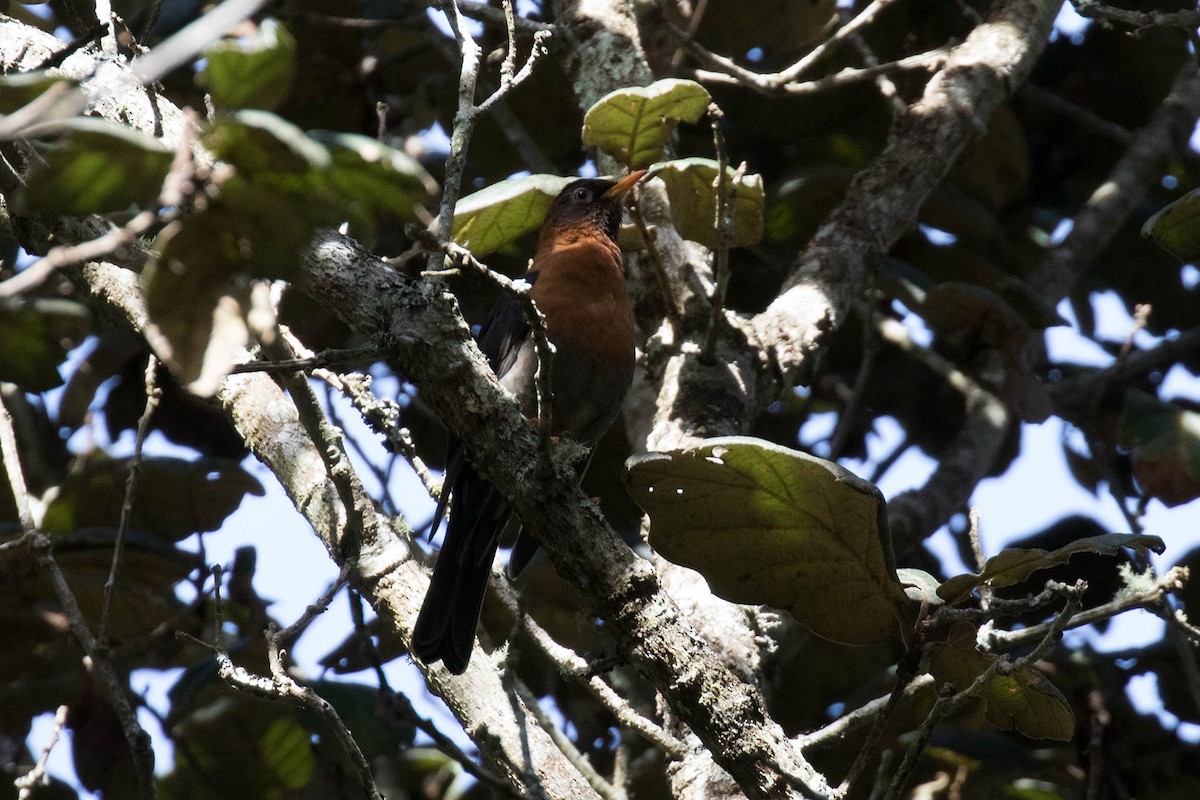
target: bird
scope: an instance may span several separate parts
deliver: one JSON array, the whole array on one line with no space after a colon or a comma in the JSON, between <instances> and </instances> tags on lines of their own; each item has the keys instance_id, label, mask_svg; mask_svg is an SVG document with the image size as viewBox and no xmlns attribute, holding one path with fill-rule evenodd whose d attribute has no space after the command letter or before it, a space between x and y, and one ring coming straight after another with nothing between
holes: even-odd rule
<instances>
[{"instance_id":1,"label":"bird","mask_svg":"<svg viewBox=\"0 0 1200 800\"><path fill-rule=\"evenodd\" d=\"M544 318L546 337L555 347L550 375L551 433L593 447L616 419L635 372L635 348L633 315L617 238L625 195L647 172L639 169L616 181L602 178L577 179L567 184L553 200L540 227L538 247L523 280L531 285L530 294ZM425 664L440 662L455 675L467 670L487 583L502 534L513 513L507 500L477 472L457 438L450 436L444 481L430 530L433 536L446 516L448 501L453 497L445 539L433 570L430 584L413 630L410 653ZM538 419L535 377L538 362L532 331L519 300L505 293L497 299L478 336L478 344L503 386L517 397L522 413L533 423ZM537 551L537 541L522 529L510 555L508 573L515 578ZM578 476L585 474L591 454L576 464Z\"/></svg>"}]
</instances>

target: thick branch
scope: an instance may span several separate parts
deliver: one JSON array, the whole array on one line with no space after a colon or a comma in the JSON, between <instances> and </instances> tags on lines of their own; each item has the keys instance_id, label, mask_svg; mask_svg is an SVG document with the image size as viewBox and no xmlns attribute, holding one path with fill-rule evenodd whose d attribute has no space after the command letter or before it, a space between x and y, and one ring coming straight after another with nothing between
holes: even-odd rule
<instances>
[{"instance_id":1,"label":"thick branch","mask_svg":"<svg viewBox=\"0 0 1200 800\"><path fill-rule=\"evenodd\" d=\"M1190 60L1179 72L1169 94L1146 126L1137 132L1134 139L1105 181L1096 188L1081 211L1074 217L1071 231L1043 262L1030 280L1040 296L1053 300L1066 296L1140 204L1148 188L1160 180L1168 158L1185 146L1200 114L1200 76L1195 60Z\"/></svg>"},{"instance_id":2,"label":"thick branch","mask_svg":"<svg viewBox=\"0 0 1200 800\"><path fill-rule=\"evenodd\" d=\"M1051 0L1009 0L998 5L990 17L974 29L964 42L952 50L943 69L928 83L923 97L896 121L883 153L854 179L843 202L829 216L809 246L798 257L779 297L752 321L754 331L789 386L809 367L808 359L825 331L840 323L850 303L867 289L875 264L899 238L916 227L918 210L967 146L985 128L994 109L1025 78L1046 43L1059 4Z\"/></svg>"},{"instance_id":3,"label":"thick branch","mask_svg":"<svg viewBox=\"0 0 1200 800\"><path fill-rule=\"evenodd\" d=\"M794 783L807 782L817 794L828 791L775 724L767 719L760 696L718 661L659 586L654 570L627 547L576 485L573 471L565 465L546 480L529 468L538 461L537 437L510 396L503 393L458 313L453 298L435 286L411 282L360 250L352 241L330 232L320 234L304 258L314 291L327 307L384 351L396 353L394 367L418 385L423 397L458 436L485 478L507 496L523 521L550 553L560 573L581 588L589 601L612 626L623 651L665 696L675 712L697 732L716 759L751 797L789 797Z\"/></svg>"}]
</instances>

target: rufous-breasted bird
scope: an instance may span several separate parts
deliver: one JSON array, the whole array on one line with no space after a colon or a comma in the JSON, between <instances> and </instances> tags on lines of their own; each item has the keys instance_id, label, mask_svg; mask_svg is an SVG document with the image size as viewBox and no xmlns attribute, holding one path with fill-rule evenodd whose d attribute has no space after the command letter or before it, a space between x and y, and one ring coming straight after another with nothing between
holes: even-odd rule
<instances>
[{"instance_id":1,"label":"rufous-breasted bird","mask_svg":"<svg viewBox=\"0 0 1200 800\"><path fill-rule=\"evenodd\" d=\"M554 345L550 387L552 396L551 431L592 447L615 420L632 380L635 363L633 319L617 237L624 195L646 174L642 169L614 182L603 178L571 181L554 200L542 223L538 248L524 280L532 285L531 296L545 319L546 336ZM512 513L508 501L474 469L458 441L451 436L444 485L430 530L435 533L453 495L446 536L413 633L412 654L426 664L441 660L451 673L463 673L470 658L487 582L502 533ZM518 300L502 294L479 333L479 345L502 384L515 395L526 418L537 419L536 377L537 357L531 330ZM537 550L537 544L527 531L520 532L510 558L509 574L518 574ZM576 466L581 477L590 457Z\"/></svg>"}]
</instances>

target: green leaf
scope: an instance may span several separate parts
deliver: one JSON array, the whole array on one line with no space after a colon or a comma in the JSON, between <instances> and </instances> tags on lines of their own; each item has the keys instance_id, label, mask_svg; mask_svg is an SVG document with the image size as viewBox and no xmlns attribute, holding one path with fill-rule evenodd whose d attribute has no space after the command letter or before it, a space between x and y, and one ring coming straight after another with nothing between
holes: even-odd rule
<instances>
[{"instance_id":1,"label":"green leaf","mask_svg":"<svg viewBox=\"0 0 1200 800\"><path fill-rule=\"evenodd\" d=\"M403 151L390 147L364 135L324 131L311 131L309 137L327 147L332 157L329 180L333 188L340 193L348 205L358 205L373 216L390 212L406 220L417 220L416 209L425 205L436 190L436 183L420 163Z\"/></svg>"},{"instance_id":2,"label":"green leaf","mask_svg":"<svg viewBox=\"0 0 1200 800\"><path fill-rule=\"evenodd\" d=\"M173 161L173 153L158 140L121 125L90 117L81 117L64 122L65 132L43 153L44 163L31 176L27 186L19 195L20 206L31 213L66 215L107 214L151 206L156 200Z\"/></svg>"},{"instance_id":3,"label":"green leaf","mask_svg":"<svg viewBox=\"0 0 1200 800\"><path fill-rule=\"evenodd\" d=\"M285 789L296 790L307 786L312 779L316 769L316 762L311 749L309 733L294 719L280 716L270 723L260 739L259 748L265 767L274 777L278 785Z\"/></svg>"},{"instance_id":4,"label":"green leaf","mask_svg":"<svg viewBox=\"0 0 1200 800\"><path fill-rule=\"evenodd\" d=\"M1117 428L1118 444L1132 450L1134 474L1142 490L1147 496L1156 498L1169 507L1186 504L1200 496L1200 414L1160 400L1153 395L1130 388L1126 393Z\"/></svg>"},{"instance_id":5,"label":"green leaf","mask_svg":"<svg viewBox=\"0 0 1200 800\"><path fill-rule=\"evenodd\" d=\"M1039 672L1030 667L1007 674L997 674L987 681L980 696L985 705L985 715L990 722L1001 730L1013 730L1032 738L1068 741L1074 737L1074 715L1065 697ZM995 662L997 655L977 650L975 643L977 629L972 624L963 622L954 625L946 642L934 644L930 651L929 671L941 683L950 683L959 690L966 689Z\"/></svg>"},{"instance_id":6,"label":"green leaf","mask_svg":"<svg viewBox=\"0 0 1200 800\"><path fill-rule=\"evenodd\" d=\"M417 728L410 722L406 722L402 716L386 713L386 706L380 702L380 690L365 685L338 681L316 680L307 683L308 688L313 689L336 710L341 720L351 732L357 745L368 760L381 756L391 756L412 743ZM300 718L309 729L324 730L327 723L315 713L302 712Z\"/></svg>"},{"instance_id":7,"label":"green leaf","mask_svg":"<svg viewBox=\"0 0 1200 800\"><path fill-rule=\"evenodd\" d=\"M522 235L539 227L555 197L572 178L541 174L527 176L498 182L460 200L455 209L452 235L455 242L470 249L473 254L480 257L510 245Z\"/></svg>"},{"instance_id":8,"label":"green leaf","mask_svg":"<svg viewBox=\"0 0 1200 800\"><path fill-rule=\"evenodd\" d=\"M1119 446L1138 450L1143 457L1161 458L1179 451L1195 459L1194 477L1200 478L1200 426L1196 421L1200 416L1193 412L1188 412L1173 404L1164 402L1153 395L1136 389L1129 389L1126 393L1117 428L1117 438Z\"/></svg>"},{"instance_id":9,"label":"green leaf","mask_svg":"<svg viewBox=\"0 0 1200 800\"><path fill-rule=\"evenodd\" d=\"M0 114L9 115L41 97L49 91L63 92L76 83L60 75L53 75L44 70L35 72L0 75Z\"/></svg>"},{"instance_id":10,"label":"green leaf","mask_svg":"<svg viewBox=\"0 0 1200 800\"><path fill-rule=\"evenodd\" d=\"M833 463L747 436L705 440L694 449L636 456L627 461L626 486L634 500L651 515L650 544L667 559L699 571L718 595L735 603L766 603L786 610L821 637L848 644L871 644L886 640L897 631L907 600L895 572L888 534L885 502L878 488Z\"/></svg>"},{"instance_id":11,"label":"green leaf","mask_svg":"<svg viewBox=\"0 0 1200 800\"><path fill-rule=\"evenodd\" d=\"M703 158L687 158L658 163L650 168L648 178L657 177L664 182L670 202L672 219L675 227L681 236L711 248L719 246L716 224L716 189L714 184L717 176L718 162ZM741 247L756 244L763 236L765 201L761 176L756 174L744 175L735 182L733 168L727 168L729 184L733 189L733 213L730 246Z\"/></svg>"},{"instance_id":12,"label":"green leaf","mask_svg":"<svg viewBox=\"0 0 1200 800\"><path fill-rule=\"evenodd\" d=\"M90 328L91 315L83 305L67 300L43 298L27 302L0 302L0 380L17 384L25 391L40 392L63 384L57 367L65 359L68 349L84 337Z\"/></svg>"},{"instance_id":13,"label":"green leaf","mask_svg":"<svg viewBox=\"0 0 1200 800\"><path fill-rule=\"evenodd\" d=\"M598 147L632 170L648 166L661 158L668 139L680 121L694 123L705 113L711 100L709 93L699 84L688 80L662 79L646 87L632 87L611 92L595 103L585 115L582 137L583 144Z\"/></svg>"},{"instance_id":14,"label":"green leaf","mask_svg":"<svg viewBox=\"0 0 1200 800\"><path fill-rule=\"evenodd\" d=\"M309 177L330 167L332 160L328 149L305 134L300 128L270 112L255 110L243 110L219 118L204 135L203 141L220 159L232 165L248 179L253 180L265 173L277 176L290 175L293 179Z\"/></svg>"},{"instance_id":15,"label":"green leaf","mask_svg":"<svg viewBox=\"0 0 1200 800\"><path fill-rule=\"evenodd\" d=\"M1195 261L1200 259L1200 189L1195 189L1164 207L1146 221L1142 228L1142 235L1150 237L1162 248L1183 261Z\"/></svg>"},{"instance_id":16,"label":"green leaf","mask_svg":"<svg viewBox=\"0 0 1200 800\"><path fill-rule=\"evenodd\" d=\"M257 28L254 36L221 41L205 51L207 62L202 78L217 108L227 110L250 108L273 109L287 96L295 69L296 42L284 26L273 19L265 19Z\"/></svg>"},{"instance_id":17,"label":"green leaf","mask_svg":"<svg viewBox=\"0 0 1200 800\"><path fill-rule=\"evenodd\" d=\"M1082 538L1054 551L1048 551L1039 548L1021 549L1007 549L988 559L981 573L971 573L955 576L944 582L938 590L938 594L948 603L955 604L965 599L973 589L985 582L996 588L1013 585L1024 580L1033 572L1065 563L1072 556L1082 553L1113 555L1121 548L1130 547L1141 550L1149 549L1161 554L1166 546L1159 537L1150 535L1111 533L1100 536Z\"/></svg>"}]
</instances>

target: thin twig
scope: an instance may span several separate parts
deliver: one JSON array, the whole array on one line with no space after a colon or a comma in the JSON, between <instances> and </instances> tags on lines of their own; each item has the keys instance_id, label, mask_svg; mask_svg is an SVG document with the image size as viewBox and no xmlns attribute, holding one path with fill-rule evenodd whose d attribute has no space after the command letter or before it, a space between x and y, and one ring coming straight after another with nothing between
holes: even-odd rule
<instances>
[{"instance_id":1,"label":"thin twig","mask_svg":"<svg viewBox=\"0 0 1200 800\"><path fill-rule=\"evenodd\" d=\"M906 110L907 104L901 96L896 85L888 74L884 73L875 77L875 83L881 94L891 105L893 113L899 116ZM881 63L860 32L855 31L849 35L848 41L858 52L866 67L878 67Z\"/></svg>"},{"instance_id":2,"label":"thin twig","mask_svg":"<svg viewBox=\"0 0 1200 800\"><path fill-rule=\"evenodd\" d=\"M854 710L843 715L833 722L813 732L799 736L794 740L799 747L805 750L825 748L840 743L853 732L873 723L878 716L891 700L891 694L873 699ZM902 693L902 698L911 697L931 687L935 681L931 675L923 673L905 686Z\"/></svg>"},{"instance_id":3,"label":"thin twig","mask_svg":"<svg viewBox=\"0 0 1200 800\"><path fill-rule=\"evenodd\" d=\"M895 0L875 0L853 18L844 24L826 40L792 65L773 76L773 82L780 84L791 83L823 57L832 47L856 32L870 22L888 5Z\"/></svg>"},{"instance_id":4,"label":"thin twig","mask_svg":"<svg viewBox=\"0 0 1200 800\"><path fill-rule=\"evenodd\" d=\"M315 375L326 381L350 401L373 431L386 437L387 446L406 460L433 499L439 499L442 487L441 481L434 476L417 452L409 430L401 424L401 406L392 400L375 396L371 388L372 376L360 373L336 374L319 370Z\"/></svg>"},{"instance_id":5,"label":"thin twig","mask_svg":"<svg viewBox=\"0 0 1200 800\"><path fill-rule=\"evenodd\" d=\"M717 71L698 69L691 72L698 81L747 87L765 95L782 95L797 96L814 94L834 88L876 79L880 75L886 75L894 72L915 69L933 70L939 67L949 55L953 44L871 67L843 69L836 73L817 79L800 83L790 83L779 86L765 85L748 80L744 69L729 70L730 61L725 70Z\"/></svg>"},{"instance_id":6,"label":"thin twig","mask_svg":"<svg viewBox=\"0 0 1200 800\"><path fill-rule=\"evenodd\" d=\"M945 689L919 728L917 737L908 748L885 796L885 800L893 800L902 796L922 754L931 741L935 728L948 716L960 710L982 693L990 681L998 676L1011 674L1028 668L1034 663L1044 657L1059 640L1070 619L1075 616L1080 606L1080 599L1086 585L1081 581L1072 587L1062 587L1066 600L1063 608L1045 630L1038 644L1025 656L1012 661L1007 656L998 656L968 687L956 692L951 686Z\"/></svg>"},{"instance_id":7,"label":"thin twig","mask_svg":"<svg viewBox=\"0 0 1200 800\"><path fill-rule=\"evenodd\" d=\"M837 461L843 453L850 433L854 426L865 393L880 350L880 341L875 329L871 314L862 315L863 337L863 349L854 384L838 416L837 424L830 438L828 459Z\"/></svg>"},{"instance_id":8,"label":"thin twig","mask_svg":"<svg viewBox=\"0 0 1200 800\"><path fill-rule=\"evenodd\" d=\"M821 83L823 79L802 83L797 82L798 78L823 58L833 46L854 35L866 24L873 20L881 10L895 0L875 0L869 6L839 28L827 39L787 68L773 73L758 73L740 66L731 59L709 51L693 39L692 32L685 32L670 24L665 29L684 44L693 56L717 73L710 73L704 70L697 70L697 74L703 74L710 79L717 75L765 94L799 94L814 90L798 88ZM871 76L909 67L913 65L910 57L886 64L868 65ZM848 74L846 69L837 75ZM864 70L850 70L856 74ZM928 57L928 53L918 57Z\"/></svg>"},{"instance_id":9,"label":"thin twig","mask_svg":"<svg viewBox=\"0 0 1200 800\"><path fill-rule=\"evenodd\" d=\"M657 247L655 234L649 228L640 207L641 185L635 188L635 197L629 208L630 217L644 244L647 257L654 273L656 282L665 307L667 317L674 322L678 322L682 317L682 312L678 306L664 265Z\"/></svg>"},{"instance_id":10,"label":"thin twig","mask_svg":"<svg viewBox=\"0 0 1200 800\"><path fill-rule=\"evenodd\" d=\"M513 82L516 71L516 26L513 0L502 0L502 8L505 18L505 23L508 39L508 45L506 54L500 70L502 84Z\"/></svg>"},{"instance_id":11,"label":"thin twig","mask_svg":"<svg viewBox=\"0 0 1200 800\"><path fill-rule=\"evenodd\" d=\"M293 679L285 666L286 652L283 644L293 640L311 621L324 612L345 583L349 570L344 566L339 576L314 603L310 604L295 622L281 630L274 621L269 621L265 632L270 676L257 675L234 663L225 649L182 633L178 635L209 650L217 663L219 676L232 687L264 698L285 700L314 712L325 721L353 766L363 788L371 800L383 800L372 775L370 767L349 730L334 707L310 687L302 685ZM219 632L222 621L219 568L213 568L217 575L214 588L215 623Z\"/></svg>"},{"instance_id":12,"label":"thin twig","mask_svg":"<svg viewBox=\"0 0 1200 800\"><path fill-rule=\"evenodd\" d=\"M454 210L460 195L467 151L477 118L489 106L503 97L530 74L534 64L546 50L545 43L550 34L546 30L536 33L529 58L519 71L506 81L502 75L500 86L483 103L476 105L474 100L482 50L471 34L460 9L459 0L441 0L438 6L445 15L459 47L461 59L458 87L458 104L450 139L450 147L445 164L445 175L437 225L437 239L443 243L451 240ZM435 270L441 268L442 255L436 251L429 254L428 269Z\"/></svg>"},{"instance_id":13,"label":"thin twig","mask_svg":"<svg viewBox=\"0 0 1200 800\"><path fill-rule=\"evenodd\" d=\"M54 724L48 740L41 753L37 763L29 772L16 778L13 782L18 791L18 800L28 800L33 793L35 788L49 786L49 780L46 774L46 768L49 757L59 738L61 732L65 725L69 708L67 705L60 705L55 713Z\"/></svg>"},{"instance_id":14,"label":"thin twig","mask_svg":"<svg viewBox=\"0 0 1200 800\"><path fill-rule=\"evenodd\" d=\"M868 735L854 761L837 790L837 795L843 798L867 764L877 747L893 714L906 694L909 687L917 676L915 671L916 659L905 656L898 666L893 689L886 702L875 716Z\"/></svg>"},{"instance_id":15,"label":"thin twig","mask_svg":"<svg viewBox=\"0 0 1200 800\"><path fill-rule=\"evenodd\" d=\"M476 761L447 736L429 719L418 714L408 697L392 689L383 668L383 661L376 646L375 639L368 631L362 607L362 596L351 589L350 608L357 638L363 643L364 655L375 674L379 684L381 699L391 717L404 724L409 724L429 736L438 750L455 761L469 774L488 786L496 796L516 798L522 797L512 787Z\"/></svg>"},{"instance_id":16,"label":"thin twig","mask_svg":"<svg viewBox=\"0 0 1200 800\"><path fill-rule=\"evenodd\" d=\"M102 608L97 633L97 640L102 648L108 648L108 626L113 595L117 584L117 577L121 566L124 543L133 509L134 497L141 469L144 444L150 428L150 421L163 394L157 383L156 376L158 361L154 355L149 355L143 379L147 400L137 426L133 453L129 461L129 468L121 511L114 541L110 571L103 588Z\"/></svg>"},{"instance_id":17,"label":"thin twig","mask_svg":"<svg viewBox=\"0 0 1200 800\"><path fill-rule=\"evenodd\" d=\"M1125 589L1116 598L1105 604L1078 612L1063 624L1064 631L1113 617L1125 611L1136 608L1145 608L1152 611L1166 593L1180 588L1187 577L1187 569L1178 566L1173 568L1145 589ZM986 646L992 651L1008 651L1017 649L1042 638L1057 621L1044 623L1013 631L991 631L987 637Z\"/></svg>"},{"instance_id":18,"label":"thin twig","mask_svg":"<svg viewBox=\"0 0 1200 800\"><path fill-rule=\"evenodd\" d=\"M271 677L255 675L243 667L236 665L225 650L219 648L213 653L218 665L218 675L229 684L238 689L261 697L284 699L313 711L325 721L353 765L363 789L372 800L383 800L371 773L370 767L349 730L334 707L311 688L299 684L287 674L283 668L278 646L278 630L271 622L268 637L272 673Z\"/></svg>"},{"instance_id":19,"label":"thin twig","mask_svg":"<svg viewBox=\"0 0 1200 800\"><path fill-rule=\"evenodd\" d=\"M1128 10L1092 0L1071 0L1072 4L1080 15L1086 18L1107 21L1114 21L1129 25L1135 28L1134 34L1150 29L1177 27L1189 32L1193 31L1200 26L1200 10L1192 8L1169 12Z\"/></svg>"},{"instance_id":20,"label":"thin twig","mask_svg":"<svg viewBox=\"0 0 1200 800\"><path fill-rule=\"evenodd\" d=\"M305 357L281 360L257 360L240 363L233 367L230 374L240 374L262 372L312 372L324 368L335 368L353 364L360 364L367 360L376 360L387 356L374 347L361 347L340 349L331 348Z\"/></svg>"},{"instance_id":21,"label":"thin twig","mask_svg":"<svg viewBox=\"0 0 1200 800\"><path fill-rule=\"evenodd\" d=\"M682 758L688 753L685 745L661 727L637 712L595 672L592 665L573 651L555 641L551 635L519 607L518 599L512 585L503 581L493 583L499 597L522 625L523 629L534 643L550 660L563 677L579 681L585 685L602 705L611 712L621 725L637 733L671 757Z\"/></svg>"},{"instance_id":22,"label":"thin twig","mask_svg":"<svg viewBox=\"0 0 1200 800\"><path fill-rule=\"evenodd\" d=\"M621 800L619 794L614 790L613 786L600 775L588 760L545 712L538 700L522 682L513 676L513 688L517 696L530 711L539 724L547 733L566 758L578 771L592 789L604 800Z\"/></svg>"},{"instance_id":23,"label":"thin twig","mask_svg":"<svg viewBox=\"0 0 1200 800\"><path fill-rule=\"evenodd\" d=\"M714 212L714 226L717 236L717 246L714 251L714 287L710 302L708 325L700 357L702 364L713 365L719 329L724 315L726 294L729 281L729 247L732 236L733 219L730 183L728 173L728 159L721 124L724 115L715 103L711 103L708 108L717 160L717 173L714 183L716 200ZM747 165L743 163L734 177L732 191L736 193L736 186Z\"/></svg>"}]
</instances>

